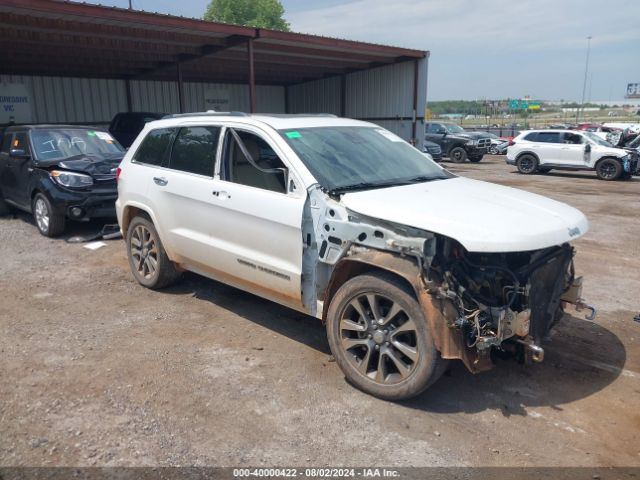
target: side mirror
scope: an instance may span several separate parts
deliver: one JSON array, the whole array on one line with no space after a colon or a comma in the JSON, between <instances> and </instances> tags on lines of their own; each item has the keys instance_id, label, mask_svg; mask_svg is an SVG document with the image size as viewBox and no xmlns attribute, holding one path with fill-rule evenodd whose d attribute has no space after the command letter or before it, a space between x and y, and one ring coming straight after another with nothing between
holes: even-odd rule
<instances>
[{"instance_id":1,"label":"side mirror","mask_svg":"<svg viewBox=\"0 0 640 480\"><path fill-rule=\"evenodd\" d=\"M23 149L12 148L9 153L11 157L24 158L30 157L29 153L28 153Z\"/></svg>"},{"instance_id":2,"label":"side mirror","mask_svg":"<svg viewBox=\"0 0 640 480\"><path fill-rule=\"evenodd\" d=\"M443 135L444 136L448 135L447 134L447 131L445 130L439 130L439 133Z\"/></svg>"},{"instance_id":3,"label":"side mirror","mask_svg":"<svg viewBox=\"0 0 640 480\"><path fill-rule=\"evenodd\" d=\"M586 144L584 149L585 153L587 153L591 152L591 146L590 144Z\"/></svg>"}]
</instances>

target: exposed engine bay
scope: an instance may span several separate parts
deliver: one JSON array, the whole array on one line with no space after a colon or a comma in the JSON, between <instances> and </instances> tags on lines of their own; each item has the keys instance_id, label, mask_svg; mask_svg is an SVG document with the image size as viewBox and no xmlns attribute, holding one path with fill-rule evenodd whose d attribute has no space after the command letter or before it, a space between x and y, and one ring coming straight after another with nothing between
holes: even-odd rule
<instances>
[{"instance_id":1,"label":"exposed engine bay","mask_svg":"<svg viewBox=\"0 0 640 480\"><path fill-rule=\"evenodd\" d=\"M491 253L469 253L459 243L449 239L441 238L435 259L427 268L427 277L438 286L431 289L440 298L449 299L455 307L458 315L452 326L460 330L467 348L476 348L480 355L489 355L498 351L515 353L523 360L543 361L544 353L540 345L552 326L562 318L563 312L562 301L580 302L579 296L572 297L576 292L572 291L571 286L577 285L573 264L574 249L567 244L529 252Z\"/></svg>"},{"instance_id":2,"label":"exposed engine bay","mask_svg":"<svg viewBox=\"0 0 640 480\"><path fill-rule=\"evenodd\" d=\"M311 190L303 230L305 244L304 255L303 300L310 313L322 318L325 305L353 268L381 268L397 273L413 285L433 334L436 345L443 358L459 358L474 372L491 368L495 356L513 355L523 362L542 361L545 355L541 344L551 328L563 317L563 303L573 303L577 310L590 309L589 320L595 317L595 309L585 304L581 297L581 278L575 276L573 263L574 249L567 243L533 251L497 253L469 252L457 241L445 236L356 214L318 190Z\"/></svg>"}]
</instances>

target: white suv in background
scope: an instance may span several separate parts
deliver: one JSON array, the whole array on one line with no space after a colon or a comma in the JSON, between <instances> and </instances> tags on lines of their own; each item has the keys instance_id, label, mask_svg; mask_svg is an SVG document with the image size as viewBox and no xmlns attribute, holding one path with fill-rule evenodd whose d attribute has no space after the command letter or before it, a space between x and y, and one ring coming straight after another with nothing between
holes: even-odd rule
<instances>
[{"instance_id":1,"label":"white suv in background","mask_svg":"<svg viewBox=\"0 0 640 480\"><path fill-rule=\"evenodd\" d=\"M131 271L138 283L156 290L177 281L184 270L193 271L322 319L336 361L352 384L377 397L396 400L415 396L437 380L449 359L460 359L473 373L491 368L494 350L537 362L543 360L542 340L562 315L563 302L573 302L580 308L580 278L574 278L572 260L575 250L567 243L583 235L589 227L585 216L574 208L532 193L454 176L396 135L374 124L330 116L274 116L234 113L178 115L147 124L124 158L118 173L117 216L125 239Z\"/></svg>"},{"instance_id":2,"label":"white suv in background","mask_svg":"<svg viewBox=\"0 0 640 480\"><path fill-rule=\"evenodd\" d=\"M538 172L545 173L553 169L576 170L595 170L599 178L605 180L629 179L636 173L638 166L637 155L633 155L623 149L614 147L594 133L585 131L555 130L534 130L523 132L513 139L513 144L508 147L506 162L511 165L515 165L520 173L531 174Z\"/></svg>"}]
</instances>

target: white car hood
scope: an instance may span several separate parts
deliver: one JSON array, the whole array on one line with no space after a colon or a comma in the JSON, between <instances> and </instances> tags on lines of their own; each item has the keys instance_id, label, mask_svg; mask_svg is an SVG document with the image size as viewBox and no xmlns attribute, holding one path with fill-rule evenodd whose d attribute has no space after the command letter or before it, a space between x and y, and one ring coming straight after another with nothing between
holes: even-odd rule
<instances>
[{"instance_id":1,"label":"white car hood","mask_svg":"<svg viewBox=\"0 0 640 480\"><path fill-rule=\"evenodd\" d=\"M588 229L588 221L582 212L565 204L529 192L480 181L459 177L451 179L343 194L342 201L345 207L362 215L438 233L459 241L470 252L498 252L529 251L562 244L582 236Z\"/></svg>"}]
</instances>

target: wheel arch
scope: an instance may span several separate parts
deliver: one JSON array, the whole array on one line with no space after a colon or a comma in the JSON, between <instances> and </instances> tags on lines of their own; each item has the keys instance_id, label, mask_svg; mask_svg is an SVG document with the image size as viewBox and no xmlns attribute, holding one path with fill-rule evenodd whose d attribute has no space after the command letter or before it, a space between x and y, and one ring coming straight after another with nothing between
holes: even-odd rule
<instances>
[{"instance_id":1,"label":"wheel arch","mask_svg":"<svg viewBox=\"0 0 640 480\"><path fill-rule=\"evenodd\" d=\"M147 217L154 225L158 225L149 209L138 205L130 205L125 205L122 211L121 228L123 234L125 237L132 219L136 216L142 216Z\"/></svg>"},{"instance_id":2,"label":"wheel arch","mask_svg":"<svg viewBox=\"0 0 640 480\"><path fill-rule=\"evenodd\" d=\"M539 165L540 163L540 159L538 155L534 152L532 151L526 150L517 154L514 160L516 161L524 155L530 155L534 157L537 161Z\"/></svg>"},{"instance_id":3,"label":"wheel arch","mask_svg":"<svg viewBox=\"0 0 640 480\"><path fill-rule=\"evenodd\" d=\"M613 155L605 155L597 160L594 165L594 169L597 169L599 164L606 160L613 160L621 164L622 166L622 162L620 158Z\"/></svg>"},{"instance_id":4,"label":"wheel arch","mask_svg":"<svg viewBox=\"0 0 640 480\"><path fill-rule=\"evenodd\" d=\"M365 273L378 272L392 275L410 288L423 311L430 328L436 347L443 359L460 359L470 371L474 373L492 368L491 362L477 361L477 357L471 349L465 347L462 336L454 329L450 328L447 318L456 318L455 309L451 303L436 299L428 292L423 280L419 265L415 258L384 251L371 249L364 249L339 261L333 271L325 292L323 306L322 319L325 323L329 306L340 286L352 278Z\"/></svg>"},{"instance_id":5,"label":"wheel arch","mask_svg":"<svg viewBox=\"0 0 640 480\"><path fill-rule=\"evenodd\" d=\"M325 321L329 306L340 286L349 280L357 276L367 273L383 273L393 275L412 291L417 301L418 299L418 293L416 289L416 285L419 274L417 263L405 257L400 257L388 252L374 251L373 255L368 254L366 255L359 254L341 260L336 264L324 294L323 305L322 320Z\"/></svg>"}]
</instances>

